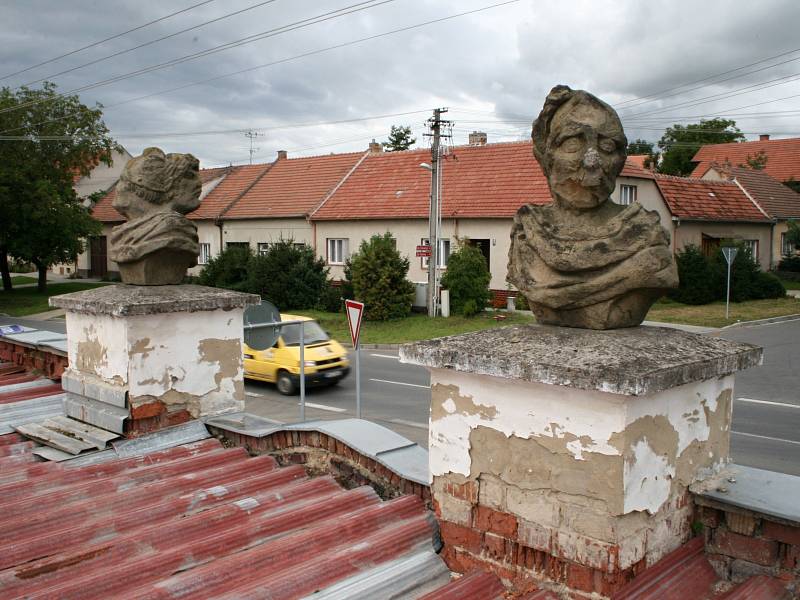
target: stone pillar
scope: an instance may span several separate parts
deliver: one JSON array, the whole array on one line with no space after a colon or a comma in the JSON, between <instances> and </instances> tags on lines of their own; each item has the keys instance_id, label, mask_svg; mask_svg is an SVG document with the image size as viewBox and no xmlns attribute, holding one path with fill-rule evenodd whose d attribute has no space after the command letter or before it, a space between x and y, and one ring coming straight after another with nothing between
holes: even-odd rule
<instances>
[{"instance_id":1,"label":"stone pillar","mask_svg":"<svg viewBox=\"0 0 800 600\"><path fill-rule=\"evenodd\" d=\"M452 570L463 571L479 564L520 585L527 579L565 586L574 592L607 595L692 536L688 486L719 471L728 461L734 372L760 363L762 352L757 347L665 328L646 327L601 331L533 325L503 328L411 344L400 348L402 361L430 367L432 391L429 446L434 506L440 520L446 559Z\"/></svg>"},{"instance_id":2,"label":"stone pillar","mask_svg":"<svg viewBox=\"0 0 800 600\"><path fill-rule=\"evenodd\" d=\"M115 285L51 298L50 304L66 310L69 365L61 380L68 395L65 405L67 415L121 433L134 435L185 421L244 409L244 390L242 348L244 306L260 302L259 296L192 285L147 286Z\"/></svg>"}]
</instances>

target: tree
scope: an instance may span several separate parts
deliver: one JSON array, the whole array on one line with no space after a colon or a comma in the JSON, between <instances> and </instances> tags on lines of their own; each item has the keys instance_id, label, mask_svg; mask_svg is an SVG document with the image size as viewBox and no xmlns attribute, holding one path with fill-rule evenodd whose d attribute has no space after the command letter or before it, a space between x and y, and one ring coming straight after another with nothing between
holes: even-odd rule
<instances>
[{"instance_id":1,"label":"tree","mask_svg":"<svg viewBox=\"0 0 800 600\"><path fill-rule=\"evenodd\" d=\"M398 126L392 125L389 136L388 141L382 143L383 147L389 152L408 150L410 148L415 144L416 138L412 137L412 131L410 126Z\"/></svg>"},{"instance_id":2,"label":"tree","mask_svg":"<svg viewBox=\"0 0 800 600\"><path fill-rule=\"evenodd\" d=\"M402 257L395 247L395 239L387 232L383 235L373 235L370 240L362 241L358 252L350 258L348 273L351 279L355 299L365 304L364 319L382 321L404 317L410 314L414 291L414 285L406 278L409 268L409 259Z\"/></svg>"},{"instance_id":3,"label":"tree","mask_svg":"<svg viewBox=\"0 0 800 600\"><path fill-rule=\"evenodd\" d=\"M634 155L652 155L654 148L654 144L643 139L636 139L628 144L627 153L629 156Z\"/></svg>"},{"instance_id":4,"label":"tree","mask_svg":"<svg viewBox=\"0 0 800 600\"><path fill-rule=\"evenodd\" d=\"M763 150L753 155L748 155L746 159L746 164L740 166L744 167L748 167L754 170L762 170L767 166L768 157Z\"/></svg>"},{"instance_id":5,"label":"tree","mask_svg":"<svg viewBox=\"0 0 800 600\"><path fill-rule=\"evenodd\" d=\"M800 248L800 222L790 218L787 222L787 230L785 234L785 238L788 243L793 245L795 249Z\"/></svg>"},{"instance_id":6,"label":"tree","mask_svg":"<svg viewBox=\"0 0 800 600\"><path fill-rule=\"evenodd\" d=\"M692 159L702 145L727 143L744 141L745 137L736 126L733 120L715 118L708 120L702 120L698 123L685 125L676 124L667 128L664 134L658 142L658 146L661 150L661 161L658 168L660 173L684 176L689 175L693 169Z\"/></svg>"},{"instance_id":7,"label":"tree","mask_svg":"<svg viewBox=\"0 0 800 600\"><path fill-rule=\"evenodd\" d=\"M228 245L217 257L211 258L198 276L198 284L207 286L229 289L245 292L249 263L252 256L252 252L249 246Z\"/></svg>"},{"instance_id":8,"label":"tree","mask_svg":"<svg viewBox=\"0 0 800 600\"><path fill-rule=\"evenodd\" d=\"M100 162L111 165L113 152L118 149L102 119L102 105L90 108L81 103L77 95L62 96L57 93L55 84L45 82L41 89L0 89L0 132L14 138L0 141L0 260L4 289L12 289L8 269L8 256L12 255L35 264L39 273L38 286L40 291L46 291L46 269L55 263L75 260L84 247L86 237L99 231L99 227L84 208L74 190L73 183L75 177L88 175L93 167Z\"/></svg>"},{"instance_id":9,"label":"tree","mask_svg":"<svg viewBox=\"0 0 800 600\"><path fill-rule=\"evenodd\" d=\"M280 311L315 308L319 303L322 295L326 289L328 270L323 259L316 257L312 247L301 244L296 244L291 240L282 240L270 246L266 254L253 256L248 263L245 291L257 294L276 305Z\"/></svg>"},{"instance_id":10,"label":"tree","mask_svg":"<svg viewBox=\"0 0 800 600\"><path fill-rule=\"evenodd\" d=\"M446 272L441 279L442 286L450 291L450 302L453 313L469 316L483 311L491 296L489 285L491 278L484 255L478 247L470 244L468 240L463 239L459 241L459 250L449 255Z\"/></svg>"}]
</instances>

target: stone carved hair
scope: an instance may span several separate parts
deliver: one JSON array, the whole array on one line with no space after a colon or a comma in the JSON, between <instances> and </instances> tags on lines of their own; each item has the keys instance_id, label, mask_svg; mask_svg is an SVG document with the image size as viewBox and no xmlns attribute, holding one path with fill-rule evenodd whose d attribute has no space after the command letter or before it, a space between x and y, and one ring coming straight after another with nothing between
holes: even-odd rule
<instances>
[{"instance_id":1,"label":"stone carved hair","mask_svg":"<svg viewBox=\"0 0 800 600\"><path fill-rule=\"evenodd\" d=\"M546 98L543 108L533 124L531 136L533 143L533 151L534 155L546 174L549 173L552 162L551 154L548 150L552 122L557 112L568 103L575 105L584 103L593 105L606 112L618 122L620 133L624 139L623 127L614 109L594 95L582 90L573 90L565 85L556 85L550 92ZM627 146L626 139L623 146Z\"/></svg>"},{"instance_id":2,"label":"stone carved hair","mask_svg":"<svg viewBox=\"0 0 800 600\"><path fill-rule=\"evenodd\" d=\"M118 195L123 195L127 192L133 193L138 197L152 204L171 204L180 195L185 194L183 183L186 177L187 172L199 172L199 161L190 154L166 154L157 147L146 148L140 157L129 161L121 174Z\"/></svg>"}]
</instances>

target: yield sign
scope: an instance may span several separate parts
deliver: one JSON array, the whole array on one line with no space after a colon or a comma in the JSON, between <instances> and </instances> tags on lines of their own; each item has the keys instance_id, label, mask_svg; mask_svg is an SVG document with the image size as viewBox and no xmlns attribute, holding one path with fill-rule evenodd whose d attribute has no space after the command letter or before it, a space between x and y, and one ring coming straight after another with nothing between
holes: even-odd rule
<instances>
[{"instance_id":1,"label":"yield sign","mask_svg":"<svg viewBox=\"0 0 800 600\"><path fill-rule=\"evenodd\" d=\"M364 304L360 302L352 300L345 300L347 318L352 342L354 349L358 349L361 322L363 314Z\"/></svg>"}]
</instances>

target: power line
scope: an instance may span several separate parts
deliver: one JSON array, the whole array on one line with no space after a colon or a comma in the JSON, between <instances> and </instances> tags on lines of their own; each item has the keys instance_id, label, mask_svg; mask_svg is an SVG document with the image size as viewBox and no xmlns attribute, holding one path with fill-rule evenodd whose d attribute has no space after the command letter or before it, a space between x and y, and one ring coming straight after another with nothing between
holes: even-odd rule
<instances>
[{"instance_id":1,"label":"power line","mask_svg":"<svg viewBox=\"0 0 800 600\"><path fill-rule=\"evenodd\" d=\"M53 62L80 52L87 49L100 45L104 43L165 20L177 15L184 13L204 5L216 1L214 0L207 0L193 5L181 10L172 13L123 32L66 53L44 61L13 73L0 77L0 81Z\"/></svg>"},{"instance_id":2,"label":"power line","mask_svg":"<svg viewBox=\"0 0 800 600\"><path fill-rule=\"evenodd\" d=\"M45 81L51 80L53 78L76 71L125 54L157 43L200 28L210 24L218 22L274 2L278 0L267 0L237 11L225 14L221 16L188 28L170 34L103 57L75 67L23 84L23 86L28 86Z\"/></svg>"},{"instance_id":3,"label":"power line","mask_svg":"<svg viewBox=\"0 0 800 600\"><path fill-rule=\"evenodd\" d=\"M397 0L366 0L349 6L295 22L204 50L134 71L89 84L58 94L53 98L38 99L0 110L0 114L11 111L51 101L57 98L104 86L185 62L220 52L243 45L306 27L315 24L385 4Z\"/></svg>"},{"instance_id":4,"label":"power line","mask_svg":"<svg viewBox=\"0 0 800 600\"><path fill-rule=\"evenodd\" d=\"M116 107L157 96L239 75L309 57L333 50L351 46L364 42L408 31L460 17L516 3L522 0L507 0L501 2L435 19L373 35L289 57L221 75L133 98L104 107L109 108ZM69 118L72 114L34 124L34 126L45 124ZM2 133L7 133L23 127L18 127L13 129L3 131Z\"/></svg>"}]
</instances>

